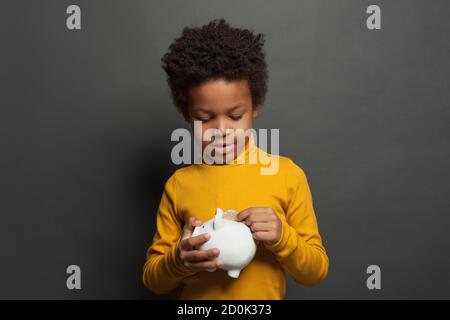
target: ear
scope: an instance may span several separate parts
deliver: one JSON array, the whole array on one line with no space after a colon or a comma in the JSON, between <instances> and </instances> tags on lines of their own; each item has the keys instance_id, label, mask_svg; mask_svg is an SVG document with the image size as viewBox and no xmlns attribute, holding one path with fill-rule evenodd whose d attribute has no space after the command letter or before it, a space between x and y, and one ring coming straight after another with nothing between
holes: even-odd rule
<instances>
[{"instance_id":1,"label":"ear","mask_svg":"<svg viewBox=\"0 0 450 320\"><path fill-rule=\"evenodd\" d=\"M252 117L254 118L258 116L261 108L260 109L260 105L255 105L253 108L252 113Z\"/></svg>"}]
</instances>

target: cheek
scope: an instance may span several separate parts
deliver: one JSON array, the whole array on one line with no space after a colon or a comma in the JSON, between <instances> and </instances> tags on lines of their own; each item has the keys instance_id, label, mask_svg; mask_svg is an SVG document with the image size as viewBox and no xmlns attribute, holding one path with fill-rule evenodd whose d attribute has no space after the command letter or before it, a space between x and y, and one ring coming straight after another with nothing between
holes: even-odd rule
<instances>
[{"instance_id":1,"label":"cheek","mask_svg":"<svg viewBox=\"0 0 450 320\"><path fill-rule=\"evenodd\" d=\"M251 112L247 112L237 123L236 121L237 127L238 128L240 128L246 130L251 129L252 127L253 118L252 117Z\"/></svg>"},{"instance_id":2,"label":"cheek","mask_svg":"<svg viewBox=\"0 0 450 320\"><path fill-rule=\"evenodd\" d=\"M202 135L201 140L202 138L201 146L202 144L203 149L207 146L212 143L212 140L214 140L215 132L217 135L218 129L214 124L205 123L207 124L202 124L201 131L202 131Z\"/></svg>"}]
</instances>

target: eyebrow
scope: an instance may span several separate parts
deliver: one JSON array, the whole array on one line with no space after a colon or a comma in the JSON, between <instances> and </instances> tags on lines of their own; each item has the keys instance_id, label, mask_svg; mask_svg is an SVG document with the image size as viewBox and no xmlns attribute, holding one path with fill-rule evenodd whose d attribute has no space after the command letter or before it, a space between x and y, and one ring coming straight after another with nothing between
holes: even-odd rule
<instances>
[{"instance_id":1,"label":"eyebrow","mask_svg":"<svg viewBox=\"0 0 450 320\"><path fill-rule=\"evenodd\" d=\"M211 113L211 111L204 109L201 107L195 107L193 111L199 111L207 113ZM238 104L228 110L228 112L234 111L236 109L241 108L239 107L244 107L244 104Z\"/></svg>"}]
</instances>

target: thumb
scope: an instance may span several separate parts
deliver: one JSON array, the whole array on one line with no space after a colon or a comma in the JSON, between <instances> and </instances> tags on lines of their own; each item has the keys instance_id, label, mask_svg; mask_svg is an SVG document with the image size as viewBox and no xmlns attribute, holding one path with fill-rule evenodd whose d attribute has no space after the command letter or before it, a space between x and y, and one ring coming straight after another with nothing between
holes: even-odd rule
<instances>
[{"instance_id":1,"label":"thumb","mask_svg":"<svg viewBox=\"0 0 450 320\"><path fill-rule=\"evenodd\" d=\"M201 226L202 224L202 222L194 217L190 217L187 223L185 223L183 230L183 234L182 238L183 240L191 237L194 229L194 227Z\"/></svg>"}]
</instances>

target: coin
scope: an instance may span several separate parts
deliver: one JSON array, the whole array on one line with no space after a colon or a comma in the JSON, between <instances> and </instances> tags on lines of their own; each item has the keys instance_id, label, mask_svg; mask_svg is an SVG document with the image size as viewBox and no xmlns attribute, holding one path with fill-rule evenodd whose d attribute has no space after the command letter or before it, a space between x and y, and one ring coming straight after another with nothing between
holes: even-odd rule
<instances>
[{"instance_id":1,"label":"coin","mask_svg":"<svg viewBox=\"0 0 450 320\"><path fill-rule=\"evenodd\" d=\"M223 219L234 221L236 221L236 217L239 212L235 210L230 209L230 210L225 211L223 214Z\"/></svg>"}]
</instances>

